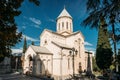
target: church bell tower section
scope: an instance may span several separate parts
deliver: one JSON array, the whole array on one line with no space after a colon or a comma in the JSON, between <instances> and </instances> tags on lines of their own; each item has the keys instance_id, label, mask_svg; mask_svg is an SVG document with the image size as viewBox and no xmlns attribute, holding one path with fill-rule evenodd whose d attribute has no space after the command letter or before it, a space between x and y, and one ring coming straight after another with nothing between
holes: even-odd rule
<instances>
[{"instance_id":1,"label":"church bell tower section","mask_svg":"<svg viewBox=\"0 0 120 80\"><path fill-rule=\"evenodd\" d=\"M58 33L65 36L71 34L73 31L73 24L71 15L69 14L65 8L63 10L57 18L57 25L56 23L57 29L57 33Z\"/></svg>"}]
</instances>

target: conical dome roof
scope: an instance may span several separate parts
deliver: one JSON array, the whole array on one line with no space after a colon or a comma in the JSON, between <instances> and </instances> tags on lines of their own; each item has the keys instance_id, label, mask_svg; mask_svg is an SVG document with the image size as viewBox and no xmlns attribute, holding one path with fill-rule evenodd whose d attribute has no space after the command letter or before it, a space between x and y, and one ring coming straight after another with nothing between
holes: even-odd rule
<instances>
[{"instance_id":1,"label":"conical dome roof","mask_svg":"<svg viewBox=\"0 0 120 80\"><path fill-rule=\"evenodd\" d=\"M72 18L70 14L69 14L65 8L63 10L57 18L57 19L61 17L67 17Z\"/></svg>"}]
</instances>

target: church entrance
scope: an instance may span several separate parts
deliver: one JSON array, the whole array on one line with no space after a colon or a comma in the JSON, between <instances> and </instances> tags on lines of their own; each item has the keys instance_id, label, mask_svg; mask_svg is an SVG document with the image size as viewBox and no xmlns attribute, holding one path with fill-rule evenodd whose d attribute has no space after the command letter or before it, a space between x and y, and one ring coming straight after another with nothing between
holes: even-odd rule
<instances>
[{"instance_id":1,"label":"church entrance","mask_svg":"<svg viewBox=\"0 0 120 80\"><path fill-rule=\"evenodd\" d=\"M27 60L28 64L27 62L28 66L27 68L29 69L26 71L26 75L28 75L32 74L33 68L32 70L33 66L33 59L31 55L28 55Z\"/></svg>"}]
</instances>

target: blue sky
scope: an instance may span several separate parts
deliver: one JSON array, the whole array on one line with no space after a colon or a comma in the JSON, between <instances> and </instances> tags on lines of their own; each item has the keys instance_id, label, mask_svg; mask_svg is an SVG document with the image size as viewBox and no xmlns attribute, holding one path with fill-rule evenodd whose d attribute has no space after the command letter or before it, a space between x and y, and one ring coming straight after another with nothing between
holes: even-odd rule
<instances>
[{"instance_id":1,"label":"blue sky","mask_svg":"<svg viewBox=\"0 0 120 80\"><path fill-rule=\"evenodd\" d=\"M16 21L19 33L21 30L23 33L23 37L25 37L26 35L27 41L28 46L31 45L31 41L34 41L35 43L35 45L39 45L40 40L39 37L42 31L46 28L51 30L56 31L56 18L59 16L65 5L66 9L73 18L73 25L74 31L81 31L85 38L85 46L86 50L90 50L95 51L97 40L97 31L96 29L92 29L83 27L80 25L83 20L88 16L88 13L86 11L86 0L40 0L40 6L36 6L32 3L28 2L28 0L25 0L22 5L20 9L22 11L21 15L16 17ZM23 40L17 44L15 45L17 46L13 47L13 50L17 49L22 50L23 46Z\"/></svg>"}]
</instances>

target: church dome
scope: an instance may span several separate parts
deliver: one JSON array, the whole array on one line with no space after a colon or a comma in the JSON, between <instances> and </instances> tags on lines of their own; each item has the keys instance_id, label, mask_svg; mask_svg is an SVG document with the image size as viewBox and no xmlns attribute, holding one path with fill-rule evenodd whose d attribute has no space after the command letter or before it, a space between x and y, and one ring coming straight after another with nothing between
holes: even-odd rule
<instances>
[{"instance_id":1,"label":"church dome","mask_svg":"<svg viewBox=\"0 0 120 80\"><path fill-rule=\"evenodd\" d=\"M63 10L57 18L57 19L63 17L68 17L72 19L71 15L69 14L65 8Z\"/></svg>"}]
</instances>

